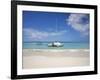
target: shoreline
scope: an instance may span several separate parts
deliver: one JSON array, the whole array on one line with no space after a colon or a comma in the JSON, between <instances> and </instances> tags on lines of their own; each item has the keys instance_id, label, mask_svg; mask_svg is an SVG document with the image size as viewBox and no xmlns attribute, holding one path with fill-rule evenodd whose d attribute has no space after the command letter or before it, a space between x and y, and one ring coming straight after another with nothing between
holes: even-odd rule
<instances>
[{"instance_id":1,"label":"shoreline","mask_svg":"<svg viewBox=\"0 0 100 80\"><path fill-rule=\"evenodd\" d=\"M74 56L78 56L81 57L82 56L83 57L87 55L88 57L89 55L89 49L66 49L62 50L62 49L57 50L53 49L23 49L23 56L28 56L35 55L48 56L49 55L54 56L54 55L58 56L58 55L62 56L66 55L65 56L67 55L72 56L70 55Z\"/></svg>"}]
</instances>

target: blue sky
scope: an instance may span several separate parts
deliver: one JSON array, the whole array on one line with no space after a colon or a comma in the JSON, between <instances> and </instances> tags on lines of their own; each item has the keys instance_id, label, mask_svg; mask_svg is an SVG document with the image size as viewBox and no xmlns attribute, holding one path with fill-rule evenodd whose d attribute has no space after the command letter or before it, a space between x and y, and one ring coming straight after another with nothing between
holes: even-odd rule
<instances>
[{"instance_id":1,"label":"blue sky","mask_svg":"<svg viewBox=\"0 0 100 80\"><path fill-rule=\"evenodd\" d=\"M24 42L41 41L56 41L73 42L89 42L89 14L75 13L66 13L50 12L45 12L27 11L23 11L23 40Z\"/></svg>"}]
</instances>

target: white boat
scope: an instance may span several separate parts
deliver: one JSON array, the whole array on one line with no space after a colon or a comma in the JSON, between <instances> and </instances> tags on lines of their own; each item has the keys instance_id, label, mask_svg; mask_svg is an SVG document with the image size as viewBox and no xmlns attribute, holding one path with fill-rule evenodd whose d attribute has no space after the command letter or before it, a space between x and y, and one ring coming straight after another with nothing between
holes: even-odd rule
<instances>
[{"instance_id":1,"label":"white boat","mask_svg":"<svg viewBox=\"0 0 100 80\"><path fill-rule=\"evenodd\" d=\"M48 46L49 47L62 47L64 45L62 43L58 42L51 42L53 43L49 43Z\"/></svg>"},{"instance_id":2,"label":"white boat","mask_svg":"<svg viewBox=\"0 0 100 80\"><path fill-rule=\"evenodd\" d=\"M51 43L50 44L49 42L48 47L62 47L63 45L63 44L57 41ZM56 30L55 28L56 32L58 32L57 29L57 18L56 21L56 26L55 24L56 28Z\"/></svg>"}]
</instances>

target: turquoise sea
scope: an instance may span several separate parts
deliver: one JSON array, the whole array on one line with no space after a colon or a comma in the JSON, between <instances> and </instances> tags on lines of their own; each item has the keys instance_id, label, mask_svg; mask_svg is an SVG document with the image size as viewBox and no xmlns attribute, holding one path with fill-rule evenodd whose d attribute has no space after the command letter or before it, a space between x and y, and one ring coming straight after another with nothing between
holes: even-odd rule
<instances>
[{"instance_id":1,"label":"turquoise sea","mask_svg":"<svg viewBox=\"0 0 100 80\"><path fill-rule=\"evenodd\" d=\"M88 49L89 47L89 43L85 43L75 42L62 42L63 46L61 47L48 47L48 44L51 42L24 42L23 45L23 49Z\"/></svg>"}]
</instances>

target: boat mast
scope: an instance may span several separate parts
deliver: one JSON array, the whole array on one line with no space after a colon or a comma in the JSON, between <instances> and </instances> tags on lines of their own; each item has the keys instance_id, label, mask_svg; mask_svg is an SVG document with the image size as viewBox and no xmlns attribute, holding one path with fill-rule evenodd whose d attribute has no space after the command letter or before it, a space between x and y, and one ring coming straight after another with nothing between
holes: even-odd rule
<instances>
[{"instance_id":1,"label":"boat mast","mask_svg":"<svg viewBox=\"0 0 100 80\"><path fill-rule=\"evenodd\" d=\"M56 16L56 25L55 23L56 29L56 34L58 30L58 21ZM56 41L57 43L57 40Z\"/></svg>"},{"instance_id":2,"label":"boat mast","mask_svg":"<svg viewBox=\"0 0 100 80\"><path fill-rule=\"evenodd\" d=\"M56 19L56 33L57 31L57 17Z\"/></svg>"}]
</instances>

